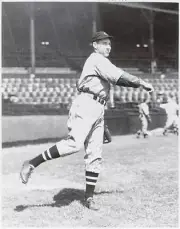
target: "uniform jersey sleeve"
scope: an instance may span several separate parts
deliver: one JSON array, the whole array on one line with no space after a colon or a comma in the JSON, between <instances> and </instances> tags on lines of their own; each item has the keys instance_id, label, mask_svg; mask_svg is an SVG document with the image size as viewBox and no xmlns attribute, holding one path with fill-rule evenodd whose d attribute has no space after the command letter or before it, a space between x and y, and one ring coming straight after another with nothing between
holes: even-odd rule
<instances>
[{"instance_id":1,"label":"uniform jersey sleeve","mask_svg":"<svg viewBox=\"0 0 180 229\"><path fill-rule=\"evenodd\" d=\"M120 77L124 72L123 70L117 67L113 64L106 58L100 55L97 55L96 57L95 70L99 76L105 80L106 80L113 84L117 84L116 83Z\"/></svg>"}]
</instances>

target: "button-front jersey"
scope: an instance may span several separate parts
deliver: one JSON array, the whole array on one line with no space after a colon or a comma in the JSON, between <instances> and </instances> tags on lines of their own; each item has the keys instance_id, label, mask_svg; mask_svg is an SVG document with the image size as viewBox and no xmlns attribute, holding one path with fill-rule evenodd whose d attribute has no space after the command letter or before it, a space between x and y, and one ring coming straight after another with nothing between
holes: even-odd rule
<instances>
[{"instance_id":1,"label":"button-front jersey","mask_svg":"<svg viewBox=\"0 0 180 229\"><path fill-rule=\"evenodd\" d=\"M113 64L111 63L109 59L98 53L93 52L90 56L89 56L84 65L80 78L78 82L78 88L81 89L82 87L87 89L88 88L90 92L97 95L101 98L106 98L106 100L109 96L110 87L110 83L112 84L116 84L116 83L120 77L124 72L123 70L117 67Z\"/></svg>"}]
</instances>

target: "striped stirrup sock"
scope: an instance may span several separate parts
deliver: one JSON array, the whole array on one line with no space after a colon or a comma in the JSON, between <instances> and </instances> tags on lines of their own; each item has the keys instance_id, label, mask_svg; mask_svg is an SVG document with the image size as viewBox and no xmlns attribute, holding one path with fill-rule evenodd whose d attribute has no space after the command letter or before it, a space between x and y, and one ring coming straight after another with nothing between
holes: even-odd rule
<instances>
[{"instance_id":1,"label":"striped stirrup sock","mask_svg":"<svg viewBox=\"0 0 180 229\"><path fill-rule=\"evenodd\" d=\"M35 167L39 166L42 163L48 160L53 160L51 159L59 158L60 156L59 152L56 145L53 146L45 151L41 154L29 161L29 163Z\"/></svg>"},{"instance_id":2,"label":"striped stirrup sock","mask_svg":"<svg viewBox=\"0 0 180 229\"><path fill-rule=\"evenodd\" d=\"M90 197L93 197L94 192L96 183L98 178L99 173L89 172L91 171L86 171L86 186L85 197L86 199Z\"/></svg>"}]
</instances>

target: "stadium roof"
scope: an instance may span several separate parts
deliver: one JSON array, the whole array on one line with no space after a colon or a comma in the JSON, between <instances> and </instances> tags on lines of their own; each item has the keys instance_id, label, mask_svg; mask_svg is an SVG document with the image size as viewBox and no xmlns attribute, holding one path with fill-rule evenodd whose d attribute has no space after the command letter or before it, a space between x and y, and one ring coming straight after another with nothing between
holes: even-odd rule
<instances>
[{"instance_id":1,"label":"stadium roof","mask_svg":"<svg viewBox=\"0 0 180 229\"><path fill-rule=\"evenodd\" d=\"M178 3L164 3L159 2L155 3L151 2L143 3L145 2L140 3L130 2L109 2L110 4L114 4L129 7L134 8L138 8L150 10L157 12L165 13L170 14L178 15L179 13L179 7Z\"/></svg>"}]
</instances>

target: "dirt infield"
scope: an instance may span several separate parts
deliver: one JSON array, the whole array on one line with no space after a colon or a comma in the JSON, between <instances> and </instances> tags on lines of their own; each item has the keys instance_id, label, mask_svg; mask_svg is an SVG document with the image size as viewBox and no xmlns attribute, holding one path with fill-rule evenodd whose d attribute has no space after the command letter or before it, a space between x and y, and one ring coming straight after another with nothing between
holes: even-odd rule
<instances>
[{"instance_id":1,"label":"dirt infield","mask_svg":"<svg viewBox=\"0 0 180 229\"><path fill-rule=\"evenodd\" d=\"M97 184L95 196L95 200L102 206L99 212L93 212L85 208L82 204L84 196L85 179L83 157L85 152L81 151L76 154L44 163L34 171L28 185L21 184L19 177L19 172L23 161L32 157L42 152L53 143L48 143L7 148L2 149L2 157L3 161L2 166L2 226L5 227L178 227L178 140L177 136L171 134L167 137L160 135L153 135L148 139L136 139L134 135L124 136L114 136L112 143L104 145L104 165Z\"/></svg>"}]
</instances>

